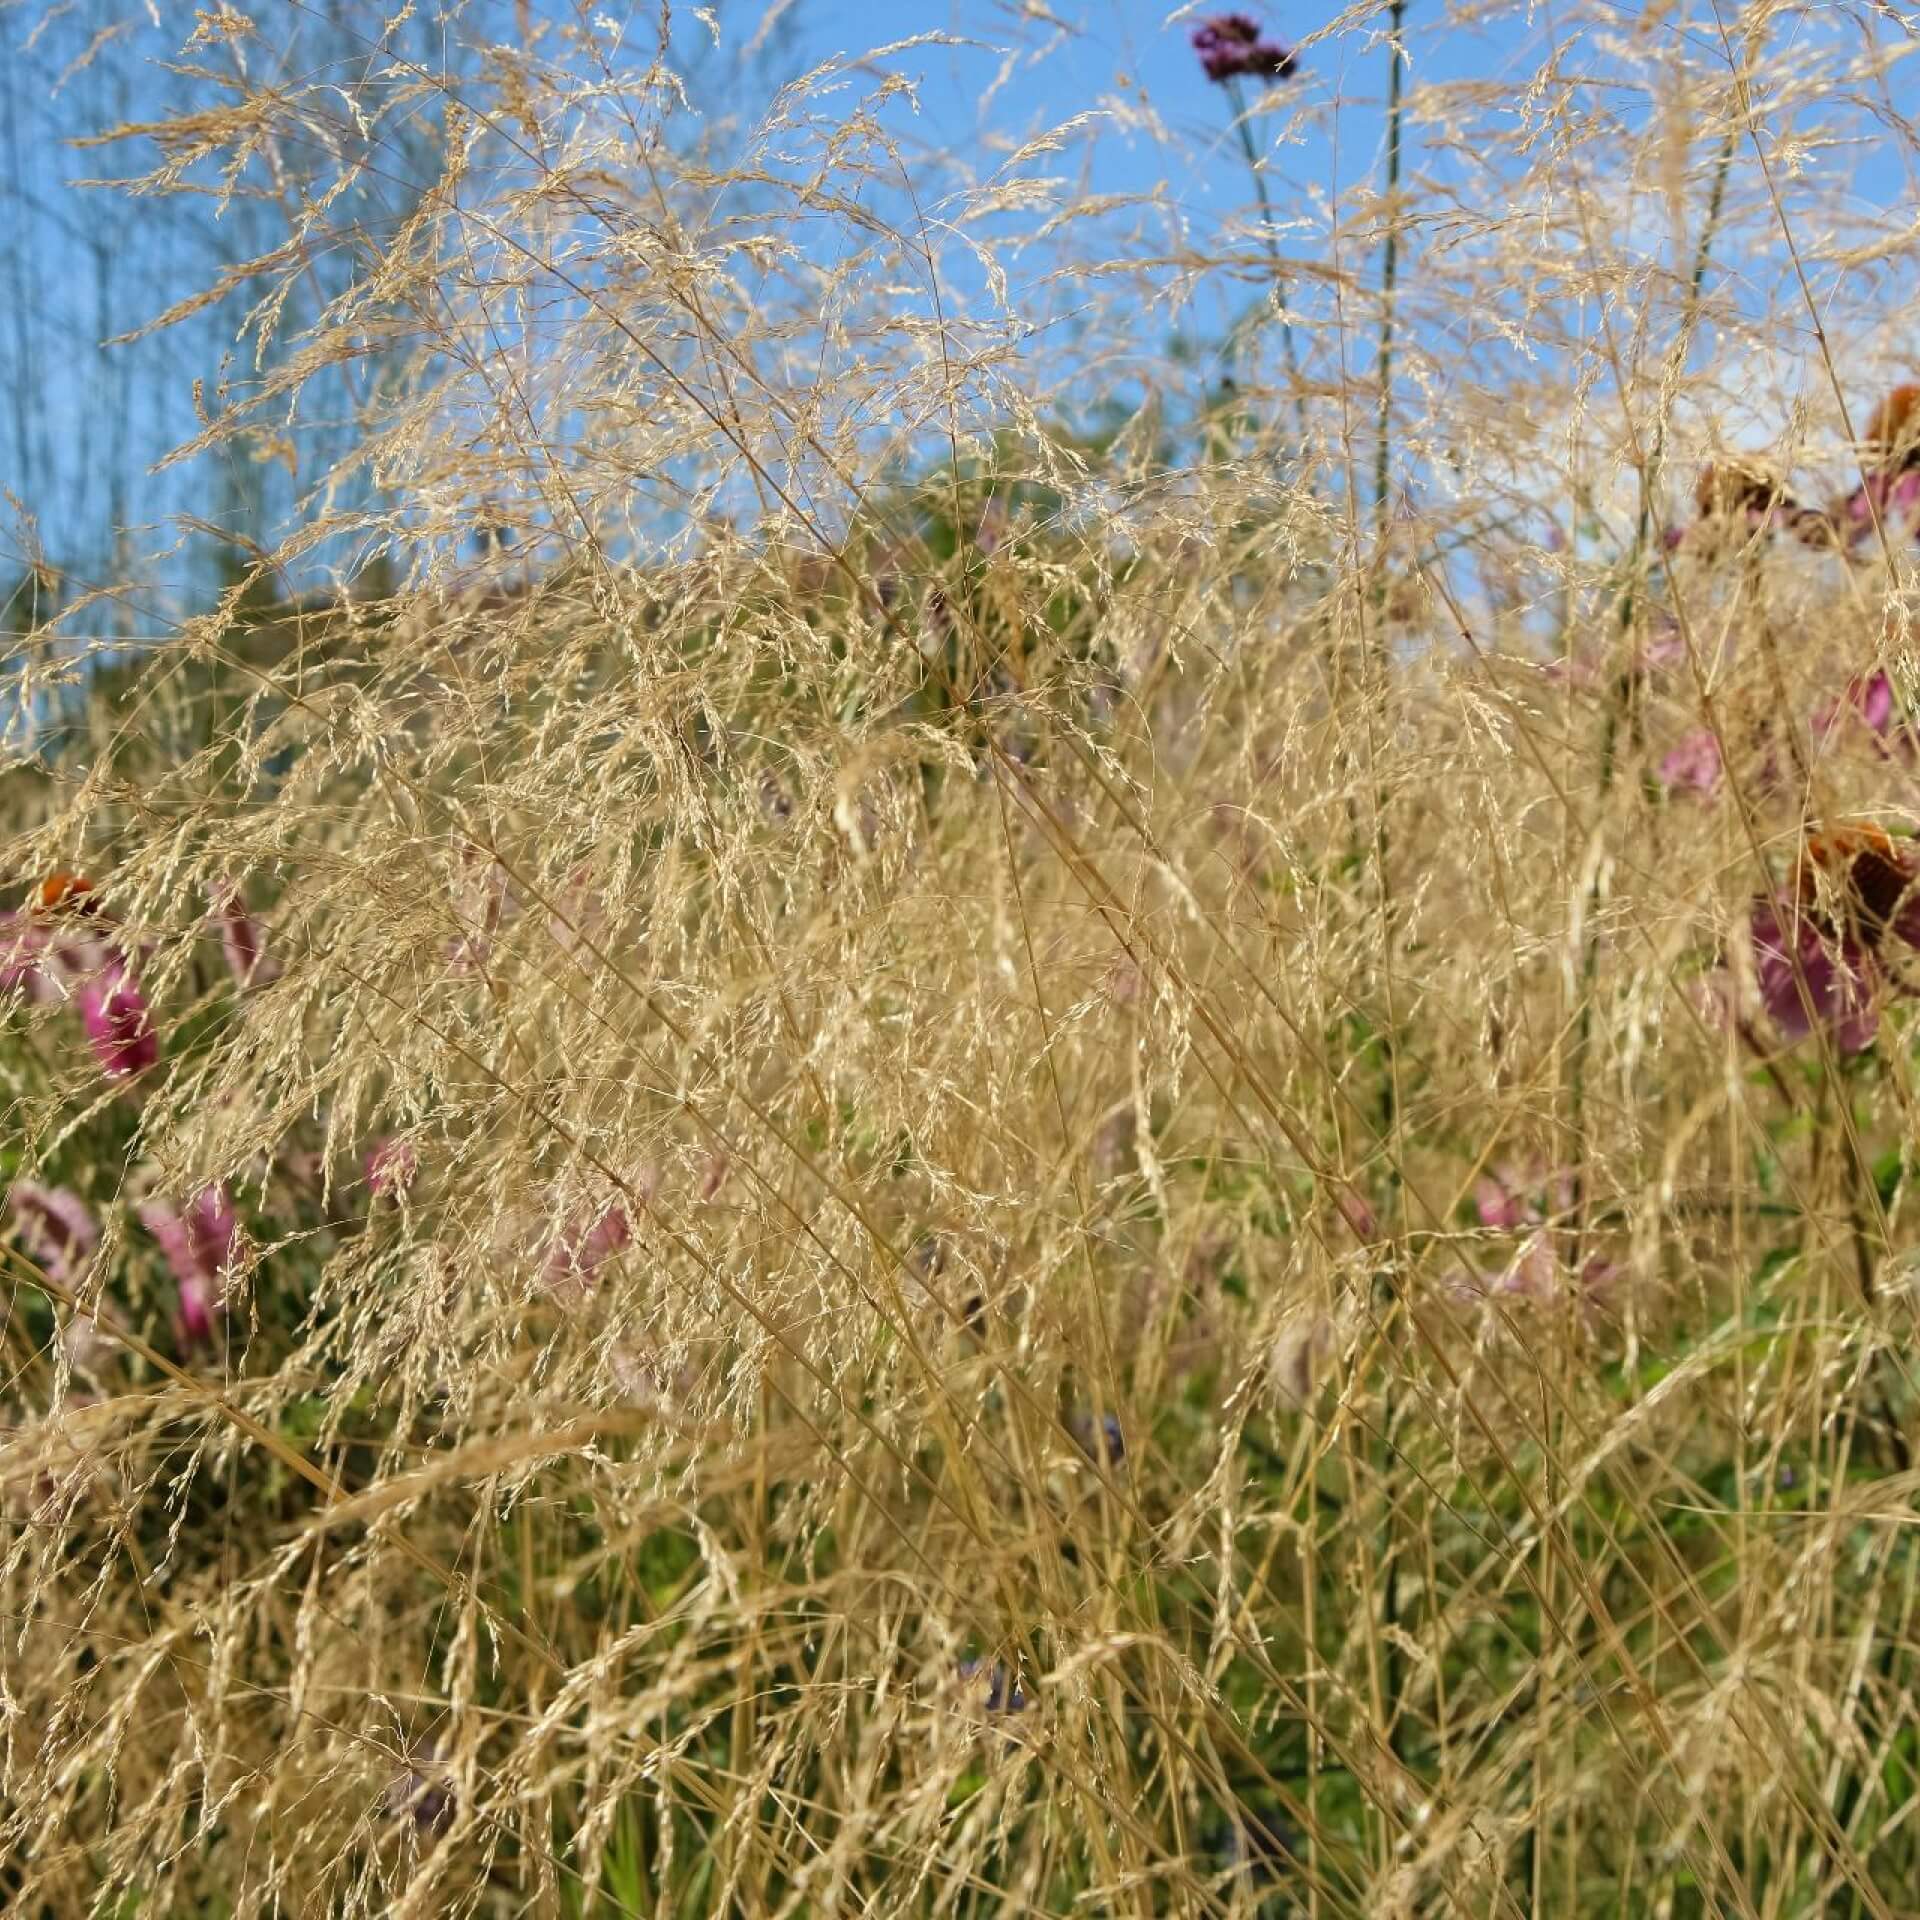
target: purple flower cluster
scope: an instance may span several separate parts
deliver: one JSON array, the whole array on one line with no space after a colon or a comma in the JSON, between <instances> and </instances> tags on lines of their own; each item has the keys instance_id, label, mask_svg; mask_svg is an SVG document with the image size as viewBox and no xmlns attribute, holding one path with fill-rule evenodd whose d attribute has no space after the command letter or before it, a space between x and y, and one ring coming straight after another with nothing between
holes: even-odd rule
<instances>
[{"instance_id":1,"label":"purple flower cluster","mask_svg":"<svg viewBox=\"0 0 1920 1920\"><path fill-rule=\"evenodd\" d=\"M1242 77L1278 80L1290 77L1297 67L1295 51L1279 42L1265 38L1258 23L1247 15L1235 12L1211 16L1193 29L1190 40L1209 80L1222 85Z\"/></svg>"},{"instance_id":2,"label":"purple flower cluster","mask_svg":"<svg viewBox=\"0 0 1920 1920\"><path fill-rule=\"evenodd\" d=\"M1760 1000L1783 1038L1792 1043L1823 1027L1839 1053L1862 1053L1875 1040L1882 998L1913 991L1896 962L1901 948L1920 951L1920 857L1873 826L1855 825L1812 837L1792 884L1753 905L1749 933Z\"/></svg>"},{"instance_id":3,"label":"purple flower cluster","mask_svg":"<svg viewBox=\"0 0 1920 1920\"><path fill-rule=\"evenodd\" d=\"M130 958L108 934L93 908L28 906L0 916L0 993L21 992L35 1002L72 1004L102 1072L110 1079L126 1080L154 1065L158 1057L158 1040Z\"/></svg>"}]
</instances>

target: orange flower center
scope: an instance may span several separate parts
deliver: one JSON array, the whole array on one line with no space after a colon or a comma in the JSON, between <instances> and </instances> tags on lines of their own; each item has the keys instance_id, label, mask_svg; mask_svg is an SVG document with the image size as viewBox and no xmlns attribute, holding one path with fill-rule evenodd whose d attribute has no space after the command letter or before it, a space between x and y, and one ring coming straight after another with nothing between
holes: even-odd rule
<instances>
[{"instance_id":1,"label":"orange flower center","mask_svg":"<svg viewBox=\"0 0 1920 1920\"><path fill-rule=\"evenodd\" d=\"M44 914L65 912L86 913L94 910L98 903L93 897L93 884L84 877L65 871L56 871L39 882L31 891L28 902L31 910Z\"/></svg>"}]
</instances>

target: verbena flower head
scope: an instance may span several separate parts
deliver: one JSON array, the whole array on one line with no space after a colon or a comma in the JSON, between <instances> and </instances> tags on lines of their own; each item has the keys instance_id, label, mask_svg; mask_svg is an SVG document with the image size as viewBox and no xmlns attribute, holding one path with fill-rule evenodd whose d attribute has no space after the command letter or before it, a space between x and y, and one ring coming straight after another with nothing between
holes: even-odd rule
<instances>
[{"instance_id":1,"label":"verbena flower head","mask_svg":"<svg viewBox=\"0 0 1920 1920\"><path fill-rule=\"evenodd\" d=\"M548 1246L542 1270L542 1285L563 1299L577 1301L589 1293L602 1267L632 1242L634 1220L624 1198L574 1212ZM642 1211L650 1204L658 1185L658 1170L649 1166L636 1175L630 1189L633 1200Z\"/></svg>"},{"instance_id":2,"label":"verbena flower head","mask_svg":"<svg viewBox=\"0 0 1920 1920\"><path fill-rule=\"evenodd\" d=\"M1191 41L1208 79L1221 85L1242 77L1276 80L1290 78L1297 66L1295 51L1280 42L1263 37L1259 24L1248 15L1236 12L1209 17L1192 30Z\"/></svg>"},{"instance_id":3,"label":"verbena flower head","mask_svg":"<svg viewBox=\"0 0 1920 1920\"><path fill-rule=\"evenodd\" d=\"M389 1816L410 1822L423 1841L437 1836L451 1824L456 1808L453 1784L442 1763L438 1742L429 1740L389 1782L383 1795L384 1810Z\"/></svg>"},{"instance_id":4,"label":"verbena flower head","mask_svg":"<svg viewBox=\"0 0 1920 1920\"><path fill-rule=\"evenodd\" d=\"M1920 469L1889 466L1871 473L1831 514L1838 524L1840 537L1850 546L1871 537L1876 521L1890 537L1909 537L1920 523Z\"/></svg>"},{"instance_id":5,"label":"verbena flower head","mask_svg":"<svg viewBox=\"0 0 1920 1920\"><path fill-rule=\"evenodd\" d=\"M23 993L32 1000L45 1002L59 997L48 970L51 940L50 931L29 913L8 912L0 916L0 994Z\"/></svg>"},{"instance_id":6,"label":"verbena flower head","mask_svg":"<svg viewBox=\"0 0 1920 1920\"><path fill-rule=\"evenodd\" d=\"M1773 899L1757 902L1750 913L1750 937L1760 998L1768 1015L1788 1043L1804 1039L1817 1024L1827 1029L1837 1050L1843 1054L1860 1053L1871 1045L1879 1026L1872 981L1864 956L1853 944L1836 941L1799 908L1790 891ZM1795 973L1796 959L1806 990L1804 1000Z\"/></svg>"}]
</instances>

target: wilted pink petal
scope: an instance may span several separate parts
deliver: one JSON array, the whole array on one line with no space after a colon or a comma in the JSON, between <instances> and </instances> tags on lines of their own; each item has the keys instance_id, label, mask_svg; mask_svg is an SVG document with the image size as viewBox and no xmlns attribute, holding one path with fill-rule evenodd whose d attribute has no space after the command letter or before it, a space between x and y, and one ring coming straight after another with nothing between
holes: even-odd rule
<instances>
[{"instance_id":1,"label":"wilted pink petal","mask_svg":"<svg viewBox=\"0 0 1920 1920\"><path fill-rule=\"evenodd\" d=\"M462 931L446 944L449 967L456 972L470 972L486 965L497 930L518 916L519 904L504 866L478 846L463 846L449 900L453 915Z\"/></svg>"},{"instance_id":2,"label":"wilted pink petal","mask_svg":"<svg viewBox=\"0 0 1920 1920\"><path fill-rule=\"evenodd\" d=\"M549 918L551 936L558 947L579 964L586 965L592 960L594 947L602 946L608 917L603 897L591 884L591 875L582 867L574 873Z\"/></svg>"},{"instance_id":3,"label":"wilted pink petal","mask_svg":"<svg viewBox=\"0 0 1920 1920\"><path fill-rule=\"evenodd\" d=\"M152 1067L158 1058L158 1042L145 998L134 982L124 960L116 952L79 983L74 992L74 1002L98 1062L108 1078L124 1079Z\"/></svg>"},{"instance_id":4,"label":"wilted pink petal","mask_svg":"<svg viewBox=\"0 0 1920 1920\"><path fill-rule=\"evenodd\" d=\"M1659 767L1659 779L1669 790L1690 792L1702 797L1709 796L1720 788L1723 772L1720 742L1710 729L1700 728L1688 732L1663 758Z\"/></svg>"},{"instance_id":5,"label":"wilted pink petal","mask_svg":"<svg viewBox=\"0 0 1920 1920\"><path fill-rule=\"evenodd\" d=\"M593 1215L580 1214L563 1232L548 1254L543 1276L544 1283L550 1288L569 1294L590 1288L601 1266L628 1245L632 1237L632 1222L623 1201L613 1201ZM642 1207L650 1200L654 1182L643 1179L637 1196Z\"/></svg>"},{"instance_id":6,"label":"wilted pink petal","mask_svg":"<svg viewBox=\"0 0 1920 1920\"><path fill-rule=\"evenodd\" d=\"M63 1335L63 1343L70 1365L79 1370L90 1372L100 1368L113 1352L115 1343L102 1333L94 1316L77 1312L68 1322Z\"/></svg>"},{"instance_id":7,"label":"wilted pink petal","mask_svg":"<svg viewBox=\"0 0 1920 1920\"><path fill-rule=\"evenodd\" d=\"M410 1188L418 1172L418 1157L411 1143L403 1139L387 1137L377 1142L367 1155L364 1164L366 1184L374 1197L397 1196Z\"/></svg>"},{"instance_id":8,"label":"wilted pink petal","mask_svg":"<svg viewBox=\"0 0 1920 1920\"><path fill-rule=\"evenodd\" d=\"M219 923L224 956L235 981L243 988L263 986L277 978L281 971L279 964L266 950L263 924L249 914L238 887L225 882L213 889L213 916Z\"/></svg>"},{"instance_id":9,"label":"wilted pink petal","mask_svg":"<svg viewBox=\"0 0 1920 1920\"><path fill-rule=\"evenodd\" d=\"M1855 702L1865 723L1876 732L1884 734L1892 723L1895 710L1894 691L1890 676L1883 670L1867 677L1864 682L1856 683Z\"/></svg>"},{"instance_id":10,"label":"wilted pink petal","mask_svg":"<svg viewBox=\"0 0 1920 1920\"><path fill-rule=\"evenodd\" d=\"M1599 1296L1612 1288L1623 1275L1624 1270L1618 1263L1594 1254L1583 1263L1580 1275L1582 1290L1591 1298Z\"/></svg>"},{"instance_id":11,"label":"wilted pink petal","mask_svg":"<svg viewBox=\"0 0 1920 1920\"><path fill-rule=\"evenodd\" d=\"M1681 988L1683 996L1707 1031L1724 1034L1732 1020L1734 995L1733 982L1723 967L1694 977Z\"/></svg>"},{"instance_id":12,"label":"wilted pink petal","mask_svg":"<svg viewBox=\"0 0 1920 1920\"><path fill-rule=\"evenodd\" d=\"M1835 1045L1842 1053L1859 1053L1872 1044L1878 1025L1873 976L1865 955L1850 941L1833 942L1824 936L1790 894L1754 905L1750 929L1757 981L1763 1005L1787 1041L1797 1041L1813 1031L1806 1002L1810 1002L1814 1019L1830 1030ZM1804 1002L1793 966L1796 956L1807 989Z\"/></svg>"},{"instance_id":13,"label":"wilted pink petal","mask_svg":"<svg viewBox=\"0 0 1920 1920\"><path fill-rule=\"evenodd\" d=\"M610 1369L623 1395L645 1410L660 1413L687 1405L699 1386L699 1371L690 1357L676 1367L662 1350L651 1344L629 1344L616 1348L610 1356Z\"/></svg>"},{"instance_id":14,"label":"wilted pink petal","mask_svg":"<svg viewBox=\"0 0 1920 1920\"><path fill-rule=\"evenodd\" d=\"M1333 1329L1325 1315L1317 1313L1296 1313L1280 1328L1269 1358L1269 1377L1277 1397L1285 1404L1305 1407L1323 1378L1332 1349Z\"/></svg>"},{"instance_id":15,"label":"wilted pink petal","mask_svg":"<svg viewBox=\"0 0 1920 1920\"><path fill-rule=\"evenodd\" d=\"M1641 663L1648 671L1667 672L1676 670L1686 662L1686 649L1684 637L1669 617L1656 629L1641 651Z\"/></svg>"},{"instance_id":16,"label":"wilted pink petal","mask_svg":"<svg viewBox=\"0 0 1920 1920\"><path fill-rule=\"evenodd\" d=\"M1916 744L1910 730L1900 724L1895 690L1891 678L1883 669L1851 680L1840 697L1823 705L1812 717L1814 738L1823 739L1849 723L1870 733L1883 752L1913 758Z\"/></svg>"},{"instance_id":17,"label":"wilted pink petal","mask_svg":"<svg viewBox=\"0 0 1920 1920\"><path fill-rule=\"evenodd\" d=\"M197 1345L211 1338L213 1315L219 1311L221 1276L233 1259L238 1241L238 1220L223 1188L217 1184L202 1190L183 1213L164 1201L143 1202L136 1210L142 1225L158 1242L178 1285L180 1331L185 1344Z\"/></svg>"},{"instance_id":18,"label":"wilted pink petal","mask_svg":"<svg viewBox=\"0 0 1920 1920\"><path fill-rule=\"evenodd\" d=\"M9 912L0 915L0 993L24 991L30 998L44 1002L59 998L58 991L48 973L50 934L48 928L29 914Z\"/></svg>"},{"instance_id":19,"label":"wilted pink petal","mask_svg":"<svg viewBox=\"0 0 1920 1920\"><path fill-rule=\"evenodd\" d=\"M186 1278L178 1283L178 1314L182 1344L189 1348L211 1343L213 1335L213 1317L219 1305L216 1293L210 1284L197 1278Z\"/></svg>"},{"instance_id":20,"label":"wilted pink petal","mask_svg":"<svg viewBox=\"0 0 1920 1920\"><path fill-rule=\"evenodd\" d=\"M975 535L975 543L980 553L992 555L1006 538L1010 517L1005 495L995 494L988 501L980 516Z\"/></svg>"},{"instance_id":21,"label":"wilted pink petal","mask_svg":"<svg viewBox=\"0 0 1920 1920\"><path fill-rule=\"evenodd\" d=\"M1363 1243L1371 1244L1378 1236L1379 1229L1376 1215L1366 1199L1354 1187L1342 1185L1336 1195L1336 1203L1347 1225Z\"/></svg>"},{"instance_id":22,"label":"wilted pink petal","mask_svg":"<svg viewBox=\"0 0 1920 1920\"><path fill-rule=\"evenodd\" d=\"M1556 1290L1559 1273L1559 1264L1547 1233L1535 1232L1524 1242L1511 1263L1497 1282L1495 1292L1539 1300L1551 1297Z\"/></svg>"},{"instance_id":23,"label":"wilted pink petal","mask_svg":"<svg viewBox=\"0 0 1920 1920\"><path fill-rule=\"evenodd\" d=\"M1477 1181L1474 1189L1476 1211L1482 1225L1494 1231L1509 1231L1538 1221L1540 1215L1508 1182L1504 1175L1487 1175Z\"/></svg>"},{"instance_id":24,"label":"wilted pink petal","mask_svg":"<svg viewBox=\"0 0 1920 1920\"><path fill-rule=\"evenodd\" d=\"M47 1188L31 1181L15 1182L8 1200L23 1247L51 1278L69 1287L77 1280L100 1240L100 1229L83 1201L68 1188Z\"/></svg>"},{"instance_id":25,"label":"wilted pink petal","mask_svg":"<svg viewBox=\"0 0 1920 1920\"><path fill-rule=\"evenodd\" d=\"M1911 536L1920 517L1920 469L1895 473L1879 472L1870 474L1836 510L1849 545L1871 538L1876 518L1889 538Z\"/></svg>"},{"instance_id":26,"label":"wilted pink petal","mask_svg":"<svg viewBox=\"0 0 1920 1920\"><path fill-rule=\"evenodd\" d=\"M713 1200L726 1182L730 1168L729 1156L723 1151L716 1151L708 1160L699 1188L699 1197L704 1202Z\"/></svg>"}]
</instances>

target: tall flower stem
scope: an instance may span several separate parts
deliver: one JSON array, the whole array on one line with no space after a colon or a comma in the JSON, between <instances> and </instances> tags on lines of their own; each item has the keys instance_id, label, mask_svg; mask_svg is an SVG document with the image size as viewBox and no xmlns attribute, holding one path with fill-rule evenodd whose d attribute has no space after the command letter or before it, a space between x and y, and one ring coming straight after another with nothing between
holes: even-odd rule
<instances>
[{"instance_id":1,"label":"tall flower stem","mask_svg":"<svg viewBox=\"0 0 1920 1920\"><path fill-rule=\"evenodd\" d=\"M1307 452L1307 425L1297 344L1291 321L1285 317L1286 277L1277 241L1274 212L1265 174L1254 140L1248 112L1243 102L1237 82L1229 81L1228 92L1233 121L1260 208L1263 242L1273 274L1273 299L1281 311L1281 330L1283 347L1302 458Z\"/></svg>"},{"instance_id":2,"label":"tall flower stem","mask_svg":"<svg viewBox=\"0 0 1920 1920\"><path fill-rule=\"evenodd\" d=\"M1391 392L1399 245L1397 198L1402 171L1403 72L1405 63L1401 40L1406 0L1393 0L1389 10L1389 66L1384 183L1386 222L1382 243L1381 324L1377 366L1378 418L1375 476L1376 528L1384 534L1391 454Z\"/></svg>"},{"instance_id":3,"label":"tall flower stem","mask_svg":"<svg viewBox=\"0 0 1920 1920\"><path fill-rule=\"evenodd\" d=\"M1376 617L1384 619L1385 555L1391 451L1391 400L1395 305L1399 259L1397 202L1402 169L1403 55L1401 40L1406 0L1392 0L1389 12L1389 69L1384 187L1385 219L1381 261L1381 325L1377 364L1378 416L1374 482ZM1385 796L1376 765L1373 796L1373 857L1379 883L1382 951L1386 970L1387 1014L1379 1126L1383 1138L1392 1138L1400 1122L1392 983L1393 905L1389 878ZM1403 1689L1399 1580L1394 1509L1389 1502L1383 1524L1385 1687L1389 1746L1397 1757L1401 1751L1400 1705ZM1384 712L1389 668L1383 637L1370 648L1377 671L1378 702L1370 689L1366 701L1370 738L1377 714ZM1383 1445L1390 1460L1393 1443L1394 1406L1390 1382L1382 1401Z\"/></svg>"}]
</instances>

